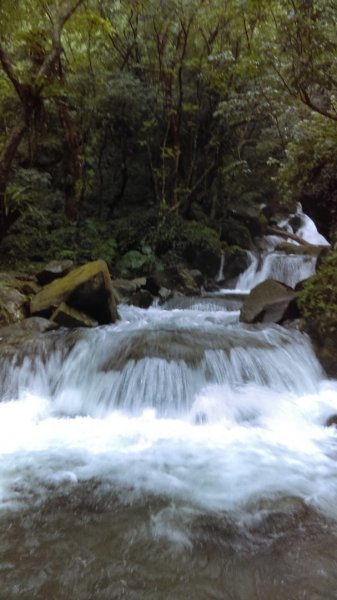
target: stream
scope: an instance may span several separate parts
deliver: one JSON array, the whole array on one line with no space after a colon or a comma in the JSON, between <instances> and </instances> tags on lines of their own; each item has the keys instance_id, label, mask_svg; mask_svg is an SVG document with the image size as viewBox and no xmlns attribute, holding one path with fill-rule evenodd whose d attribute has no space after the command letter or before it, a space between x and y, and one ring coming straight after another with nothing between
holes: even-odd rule
<instances>
[{"instance_id":1,"label":"stream","mask_svg":"<svg viewBox=\"0 0 337 600\"><path fill-rule=\"evenodd\" d=\"M0 550L1 554L0 597L4 599L25 598L173 599L335 598L337 577L337 439L334 427L325 427L326 419L337 412L337 383L326 380L306 335L277 326L248 326L238 323L239 310L229 310L226 300L194 298L181 309L120 307L122 319L118 324L85 331L78 337L73 332L49 334L33 356L15 359L2 367L3 400L0 406Z\"/></svg>"},{"instance_id":2,"label":"stream","mask_svg":"<svg viewBox=\"0 0 337 600\"><path fill-rule=\"evenodd\" d=\"M327 379L314 354L309 338L295 329L271 325L246 325L239 322L240 295L222 293L196 298L182 298L146 310L120 305L121 320L117 324L79 331L50 332L26 355L20 353L1 362L0 445L0 600L118 600L288 600L337 598L337 428L326 426L326 420L337 413L337 382Z\"/></svg>"}]
</instances>

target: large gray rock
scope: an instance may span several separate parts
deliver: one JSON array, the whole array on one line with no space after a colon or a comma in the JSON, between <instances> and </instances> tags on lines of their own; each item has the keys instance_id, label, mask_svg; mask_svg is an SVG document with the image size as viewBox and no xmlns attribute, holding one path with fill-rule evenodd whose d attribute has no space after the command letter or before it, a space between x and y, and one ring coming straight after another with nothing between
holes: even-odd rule
<instances>
[{"instance_id":1,"label":"large gray rock","mask_svg":"<svg viewBox=\"0 0 337 600\"><path fill-rule=\"evenodd\" d=\"M283 284L273 280L269 279L255 286L244 302L240 314L240 321L247 323L255 323L259 322L270 323L281 323L286 320L298 317L298 312L295 300L296 295L295 292Z\"/></svg>"},{"instance_id":2,"label":"large gray rock","mask_svg":"<svg viewBox=\"0 0 337 600\"><path fill-rule=\"evenodd\" d=\"M31 315L39 315L48 317L64 302L73 308L88 315L101 324L113 323L118 317L115 298L113 292L112 283L107 265L103 260L97 260L86 264L81 267L75 269L64 277L55 280L51 283L47 285L38 293L33 297L30 303L30 309Z\"/></svg>"}]
</instances>

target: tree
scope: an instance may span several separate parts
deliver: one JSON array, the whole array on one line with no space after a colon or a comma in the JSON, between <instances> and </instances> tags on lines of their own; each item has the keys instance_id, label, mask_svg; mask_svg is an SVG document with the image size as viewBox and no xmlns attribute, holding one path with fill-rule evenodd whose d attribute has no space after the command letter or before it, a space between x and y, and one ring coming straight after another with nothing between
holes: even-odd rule
<instances>
[{"instance_id":1,"label":"tree","mask_svg":"<svg viewBox=\"0 0 337 600\"><path fill-rule=\"evenodd\" d=\"M47 3L37 3L27 9L22 9L21 15L23 31L26 35L25 56L21 57L17 48L9 40L11 31L7 36L2 34L0 45L0 64L4 75L11 84L19 102L19 110L16 120L7 135L0 156L0 239L3 237L12 221L13 217L7 204L6 193L11 167L21 141L34 120L39 118L42 113L46 91L54 82L62 77L62 33L66 24L84 0L63 0L52 6ZM75 144L74 135L71 131L71 124L67 118L66 111L63 111L64 126L69 136L69 144ZM9 3L3 3L1 7L1 16L11 14ZM37 29L32 28L35 18L37 22ZM74 167L74 177L79 176ZM8 15L4 22L8 25Z\"/></svg>"}]
</instances>

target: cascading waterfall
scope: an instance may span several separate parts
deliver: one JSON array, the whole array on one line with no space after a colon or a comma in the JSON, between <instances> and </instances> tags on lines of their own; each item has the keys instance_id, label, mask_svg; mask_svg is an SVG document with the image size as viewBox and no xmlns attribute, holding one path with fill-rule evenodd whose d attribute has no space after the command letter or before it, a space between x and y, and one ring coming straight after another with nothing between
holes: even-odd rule
<instances>
[{"instance_id":1,"label":"cascading waterfall","mask_svg":"<svg viewBox=\"0 0 337 600\"><path fill-rule=\"evenodd\" d=\"M274 279L294 288L298 282L308 278L314 274L316 265L317 258L313 256L297 255L294 254L286 256L280 252L272 252L265 255L261 261L261 267L258 269L258 259L254 256L251 263L246 271L239 276L236 286L236 290L249 290L267 279Z\"/></svg>"},{"instance_id":2,"label":"cascading waterfall","mask_svg":"<svg viewBox=\"0 0 337 600\"><path fill-rule=\"evenodd\" d=\"M0 405L0 452L1 592L3 598L68 598L76 588L76 598L201 599L230 597L236 599L330 597L335 581L337 466L335 429L324 425L337 410L337 382L327 381L305 334L276 326L246 326L238 322L239 311L209 297L147 310L121 306L121 321L114 325L72 333L59 331L44 335L44 344L1 360L2 401Z\"/></svg>"},{"instance_id":3,"label":"cascading waterfall","mask_svg":"<svg viewBox=\"0 0 337 600\"><path fill-rule=\"evenodd\" d=\"M238 278L235 289L239 291L248 291L260 283L269 278L277 280L289 286L294 288L298 282L308 278L314 274L316 266L317 257L303 254L290 254L286 255L282 252L275 251L276 246L281 242L285 242L284 238L273 235L269 235L264 238L264 250L261 255L252 252L248 252L250 263L247 268ZM306 242L312 245L329 246L327 240L318 232L314 223L308 216L304 214L299 204L296 214L279 222L277 227L291 234L295 233ZM289 237L289 242L295 245L299 244ZM295 220L298 225L295 229L291 223Z\"/></svg>"}]
</instances>

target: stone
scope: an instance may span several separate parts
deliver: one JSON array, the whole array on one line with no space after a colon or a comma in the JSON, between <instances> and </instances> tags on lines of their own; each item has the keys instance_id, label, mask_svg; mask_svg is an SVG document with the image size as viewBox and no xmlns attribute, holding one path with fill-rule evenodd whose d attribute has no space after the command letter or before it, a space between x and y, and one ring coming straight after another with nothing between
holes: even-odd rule
<instances>
[{"instance_id":1,"label":"stone","mask_svg":"<svg viewBox=\"0 0 337 600\"><path fill-rule=\"evenodd\" d=\"M3 357L10 357L14 355L18 352L22 352L23 356L31 350L35 343L40 337L44 333L57 329L59 325L41 317L30 317L21 321L0 328L0 355Z\"/></svg>"},{"instance_id":2,"label":"stone","mask_svg":"<svg viewBox=\"0 0 337 600\"><path fill-rule=\"evenodd\" d=\"M146 277L139 277L131 280L125 279L115 279L113 283L113 288L116 296L119 302L127 303L130 299L131 295L137 292L142 288L146 286Z\"/></svg>"},{"instance_id":3,"label":"stone","mask_svg":"<svg viewBox=\"0 0 337 600\"><path fill-rule=\"evenodd\" d=\"M38 334L57 329L57 325L49 320L41 317L29 317L21 321L0 328L0 341L10 337L20 337L21 335L34 334Z\"/></svg>"},{"instance_id":4,"label":"stone","mask_svg":"<svg viewBox=\"0 0 337 600\"><path fill-rule=\"evenodd\" d=\"M20 287L19 286L19 291L28 296L34 295L39 292L41 288L38 284L33 281L23 281L19 280L18 283Z\"/></svg>"},{"instance_id":5,"label":"stone","mask_svg":"<svg viewBox=\"0 0 337 600\"><path fill-rule=\"evenodd\" d=\"M283 284L274 280L269 279L257 285L250 293L244 302L240 314L240 321L247 323L255 323L259 322L266 323L281 323L289 319L294 319L299 316L295 298L296 298L295 292Z\"/></svg>"},{"instance_id":6,"label":"stone","mask_svg":"<svg viewBox=\"0 0 337 600\"><path fill-rule=\"evenodd\" d=\"M325 425L326 427L330 427L333 426L337 427L337 415L335 414L331 416L326 420Z\"/></svg>"},{"instance_id":7,"label":"stone","mask_svg":"<svg viewBox=\"0 0 337 600\"><path fill-rule=\"evenodd\" d=\"M63 277L69 273L74 267L73 261L67 259L65 260L57 261L55 260L48 263L41 271L36 274L36 278L40 285L45 285L52 282L56 279Z\"/></svg>"},{"instance_id":8,"label":"stone","mask_svg":"<svg viewBox=\"0 0 337 600\"><path fill-rule=\"evenodd\" d=\"M8 325L24 319L28 315L27 304L27 297L14 287L11 287L10 281L5 281L0 283L0 326Z\"/></svg>"},{"instance_id":9,"label":"stone","mask_svg":"<svg viewBox=\"0 0 337 600\"><path fill-rule=\"evenodd\" d=\"M153 295L158 296L160 288L165 288L173 291L182 293L189 296L192 295L200 295L200 287L196 282L193 275L193 272L181 265L176 265L178 266L169 267L162 271L157 271L153 273L147 278L146 289Z\"/></svg>"},{"instance_id":10,"label":"stone","mask_svg":"<svg viewBox=\"0 0 337 600\"><path fill-rule=\"evenodd\" d=\"M164 287L161 287L158 291L158 295L161 302L162 303L166 302L169 299L173 296L172 290L169 289Z\"/></svg>"},{"instance_id":11,"label":"stone","mask_svg":"<svg viewBox=\"0 0 337 600\"><path fill-rule=\"evenodd\" d=\"M132 294L128 302L129 305L138 306L136 307L143 308L148 308L152 303L154 299L151 293L147 290L139 290L139 291Z\"/></svg>"},{"instance_id":12,"label":"stone","mask_svg":"<svg viewBox=\"0 0 337 600\"><path fill-rule=\"evenodd\" d=\"M108 324L116 321L118 317L115 298L113 292L112 283L107 265L104 261L100 259L86 264L73 270L64 277L55 280L46 286L31 299L30 306L30 311L31 315L38 315L48 317L64 302L69 306L81 312L83 312L94 319L100 324Z\"/></svg>"},{"instance_id":13,"label":"stone","mask_svg":"<svg viewBox=\"0 0 337 600\"><path fill-rule=\"evenodd\" d=\"M54 312L51 317L51 321L52 321L63 327L71 328L84 327L94 327L98 325L98 322L87 315L86 314L68 306L66 303L62 303Z\"/></svg>"}]
</instances>

